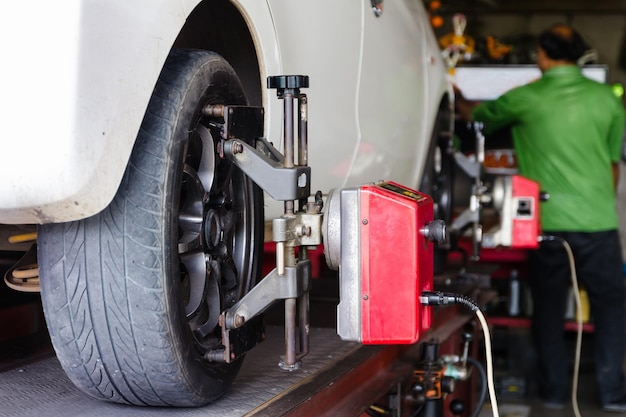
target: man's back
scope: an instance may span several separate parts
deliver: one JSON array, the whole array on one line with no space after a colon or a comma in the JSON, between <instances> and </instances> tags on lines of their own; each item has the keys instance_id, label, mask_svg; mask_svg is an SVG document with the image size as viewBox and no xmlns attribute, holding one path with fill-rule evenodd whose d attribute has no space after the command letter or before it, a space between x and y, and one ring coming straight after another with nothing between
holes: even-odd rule
<instances>
[{"instance_id":1,"label":"man's back","mask_svg":"<svg viewBox=\"0 0 626 417\"><path fill-rule=\"evenodd\" d=\"M544 230L575 231L595 231L616 229L618 222L615 206L615 194L611 166L611 161L618 161L624 126L624 114L618 99L612 94L610 88L582 76L579 68L573 65L554 67L546 72L542 78L533 83L513 90L493 102L478 106L473 112L474 119L485 122L488 131L509 125L512 131L521 174L540 183L543 190L550 194L550 201L542 204L542 221Z\"/></svg>"}]
</instances>

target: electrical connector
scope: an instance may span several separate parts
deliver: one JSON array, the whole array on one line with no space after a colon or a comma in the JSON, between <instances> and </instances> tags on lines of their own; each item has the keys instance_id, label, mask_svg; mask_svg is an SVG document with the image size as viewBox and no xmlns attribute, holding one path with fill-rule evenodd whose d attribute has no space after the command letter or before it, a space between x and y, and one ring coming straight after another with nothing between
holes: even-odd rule
<instances>
[{"instance_id":1,"label":"electrical connector","mask_svg":"<svg viewBox=\"0 0 626 417\"><path fill-rule=\"evenodd\" d=\"M475 311L479 309L479 306L471 299L465 296L459 294L447 293L432 291L424 291L419 298L421 304L426 306L447 305L460 304L465 306L471 310L471 311Z\"/></svg>"},{"instance_id":2,"label":"electrical connector","mask_svg":"<svg viewBox=\"0 0 626 417\"><path fill-rule=\"evenodd\" d=\"M448 294L439 292L423 291L420 297L420 303L423 305L432 305L430 306L439 305L445 305L456 304L456 296L453 294Z\"/></svg>"},{"instance_id":3,"label":"electrical connector","mask_svg":"<svg viewBox=\"0 0 626 417\"><path fill-rule=\"evenodd\" d=\"M462 304L475 313L481 325L483 331L485 351L485 357L487 366L486 375L488 391L491 402L491 407L494 417L499 417L499 413L495 389L495 384L493 374L493 368L491 344L491 337L488 324L483 313L477 304L471 299L465 296L459 294L430 291L424 291L419 298L421 304L425 306L442 305ZM481 366L478 361L468 357L467 360L475 361L478 366ZM482 404L484 398L478 404Z\"/></svg>"}]
</instances>

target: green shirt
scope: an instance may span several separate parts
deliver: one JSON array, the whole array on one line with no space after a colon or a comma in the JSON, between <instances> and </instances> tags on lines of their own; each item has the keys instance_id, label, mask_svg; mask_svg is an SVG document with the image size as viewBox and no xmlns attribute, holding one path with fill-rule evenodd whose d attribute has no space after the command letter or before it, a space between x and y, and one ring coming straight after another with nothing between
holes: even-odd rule
<instances>
[{"instance_id":1,"label":"green shirt","mask_svg":"<svg viewBox=\"0 0 626 417\"><path fill-rule=\"evenodd\" d=\"M507 126L511 128L520 174L539 183L542 191L549 193L551 199L541 204L542 229L549 231L566 231L589 232L611 230L618 228L618 218L611 162L619 162L624 130L624 110L621 103L608 86L584 77L577 65L556 66L544 73L540 79L527 85L516 88L504 94L496 100L482 103L473 109L473 119L485 123L485 134Z\"/></svg>"}]
</instances>

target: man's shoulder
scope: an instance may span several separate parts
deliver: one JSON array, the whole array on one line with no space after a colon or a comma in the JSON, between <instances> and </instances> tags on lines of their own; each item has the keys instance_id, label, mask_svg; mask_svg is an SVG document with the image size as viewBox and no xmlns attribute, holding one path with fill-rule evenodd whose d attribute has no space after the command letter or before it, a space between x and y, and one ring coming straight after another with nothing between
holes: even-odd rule
<instances>
[{"instance_id":1,"label":"man's shoulder","mask_svg":"<svg viewBox=\"0 0 626 417\"><path fill-rule=\"evenodd\" d=\"M595 80L584 77L585 78L582 82L584 89L584 93L591 98L592 96L596 100L601 101L604 105L611 106L618 108L622 112L623 105L620 99L614 92L611 86L605 83L601 83Z\"/></svg>"},{"instance_id":2,"label":"man's shoulder","mask_svg":"<svg viewBox=\"0 0 626 417\"><path fill-rule=\"evenodd\" d=\"M506 99L515 100L528 100L535 96L538 96L544 88L541 77L528 83L514 88L508 91L503 95Z\"/></svg>"},{"instance_id":3,"label":"man's shoulder","mask_svg":"<svg viewBox=\"0 0 626 417\"><path fill-rule=\"evenodd\" d=\"M534 81L526 85L527 90L541 93L547 90L555 90L562 91L564 84L571 86L577 86L577 91L585 94L594 95L598 97L603 97L610 101L619 101L613 92L611 86L588 77L580 71L574 74L570 73L567 78L553 77L543 77Z\"/></svg>"}]
</instances>

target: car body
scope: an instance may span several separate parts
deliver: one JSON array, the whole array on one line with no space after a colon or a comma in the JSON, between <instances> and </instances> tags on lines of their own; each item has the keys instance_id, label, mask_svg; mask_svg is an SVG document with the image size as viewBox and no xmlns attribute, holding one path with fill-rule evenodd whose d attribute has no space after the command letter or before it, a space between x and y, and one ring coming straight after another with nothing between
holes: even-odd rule
<instances>
[{"instance_id":1,"label":"car body","mask_svg":"<svg viewBox=\"0 0 626 417\"><path fill-rule=\"evenodd\" d=\"M400 0L386 3L382 17L375 17L368 2L291 2L286 0L198 1L73 1L56 4L41 1L25 4L12 2L3 18L3 47L14 64L5 68L2 82L3 100L7 105L3 115L4 137L0 159L0 223L12 224L64 222L88 217L108 206L117 190L153 88L166 57L173 45L215 50L231 63L244 83L251 103L266 108L266 138L278 145L281 138L281 104L265 86L266 76L282 74L305 74L310 76L310 164L313 168L313 188L322 190L390 178L417 188L435 118L449 87L435 41L419 1ZM29 16L28 25L10 16Z\"/></svg>"}]
</instances>

